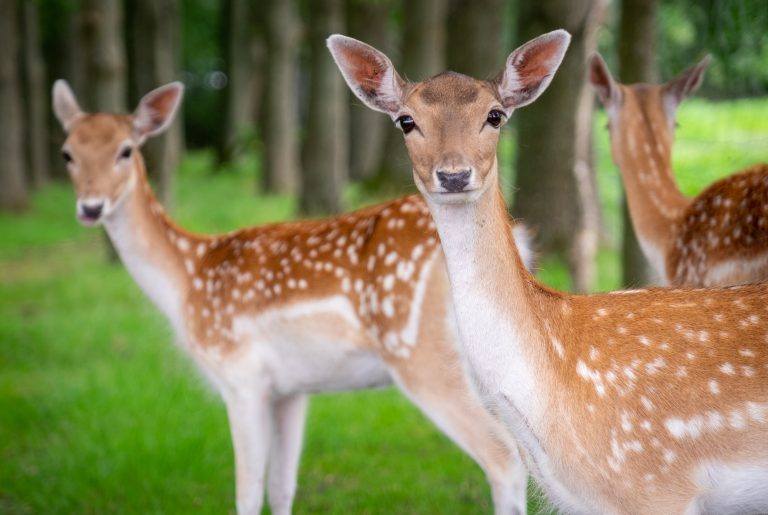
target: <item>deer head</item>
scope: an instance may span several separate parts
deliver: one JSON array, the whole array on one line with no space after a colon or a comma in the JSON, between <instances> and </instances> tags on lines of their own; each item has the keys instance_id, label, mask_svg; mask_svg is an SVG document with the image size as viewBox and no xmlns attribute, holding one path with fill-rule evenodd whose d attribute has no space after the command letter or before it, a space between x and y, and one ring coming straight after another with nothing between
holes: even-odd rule
<instances>
[{"instance_id":1,"label":"deer head","mask_svg":"<svg viewBox=\"0 0 768 515\"><path fill-rule=\"evenodd\" d=\"M63 80L56 80L53 89L53 110L68 135L62 149L62 154L75 187L77 197L76 210L78 220L85 225L96 225L111 214L136 183L137 173L143 173L139 148L147 138L161 133L170 125L180 104L184 86L178 82L171 83L154 90L145 95L132 115L104 114L89 114L82 111L69 85Z\"/></svg>"},{"instance_id":2,"label":"deer head","mask_svg":"<svg viewBox=\"0 0 768 515\"><path fill-rule=\"evenodd\" d=\"M369 108L386 113L403 132L407 148L412 161L416 185L428 200L438 203L461 203L475 200L497 181L498 166L496 153L500 129L515 109L533 102L547 87L561 62L570 40L570 35L561 29L541 36L525 44L510 54L501 73L493 80L479 80L449 71L419 83L409 83L401 78L386 55L364 43L341 35L333 35L328 40L328 46L349 87Z\"/></svg>"}]
</instances>

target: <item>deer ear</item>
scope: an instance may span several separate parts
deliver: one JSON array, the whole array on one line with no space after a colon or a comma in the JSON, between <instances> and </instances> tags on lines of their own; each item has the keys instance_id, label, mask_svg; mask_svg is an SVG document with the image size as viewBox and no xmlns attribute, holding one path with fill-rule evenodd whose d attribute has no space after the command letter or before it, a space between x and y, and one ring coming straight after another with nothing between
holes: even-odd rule
<instances>
[{"instance_id":1,"label":"deer ear","mask_svg":"<svg viewBox=\"0 0 768 515\"><path fill-rule=\"evenodd\" d=\"M327 45L346 82L355 95L365 104L372 109L394 116L400 108L402 95L405 84L386 55L372 47L355 39L336 34L328 38Z\"/></svg>"},{"instance_id":2,"label":"deer ear","mask_svg":"<svg viewBox=\"0 0 768 515\"><path fill-rule=\"evenodd\" d=\"M663 93L666 101L671 107L676 108L682 101L686 97L693 93L701 84L703 80L703 74L711 62L711 58L708 54L697 64L683 71L677 76L663 85Z\"/></svg>"},{"instance_id":3,"label":"deer ear","mask_svg":"<svg viewBox=\"0 0 768 515\"><path fill-rule=\"evenodd\" d=\"M164 131L171 123L180 104L183 95L184 87L181 82L172 82L147 93L141 100L133 115L133 126L136 139L141 143L148 137L156 135Z\"/></svg>"},{"instance_id":4,"label":"deer ear","mask_svg":"<svg viewBox=\"0 0 768 515\"><path fill-rule=\"evenodd\" d=\"M504 108L509 110L526 105L532 102L547 88L560 64L568 47L571 37L569 33L563 30L555 30L531 40L514 51L508 57L505 68L495 80L496 86Z\"/></svg>"},{"instance_id":5,"label":"deer ear","mask_svg":"<svg viewBox=\"0 0 768 515\"><path fill-rule=\"evenodd\" d=\"M64 130L68 132L75 120L83 115L83 113L79 106L75 97L68 83L64 79L59 79L54 82L52 93L54 114L61 124Z\"/></svg>"},{"instance_id":6,"label":"deer ear","mask_svg":"<svg viewBox=\"0 0 768 515\"><path fill-rule=\"evenodd\" d=\"M616 83L610 73L606 64L600 55L596 53L590 58L589 69L589 79L598 96L605 107L609 107L617 102L620 94Z\"/></svg>"}]
</instances>

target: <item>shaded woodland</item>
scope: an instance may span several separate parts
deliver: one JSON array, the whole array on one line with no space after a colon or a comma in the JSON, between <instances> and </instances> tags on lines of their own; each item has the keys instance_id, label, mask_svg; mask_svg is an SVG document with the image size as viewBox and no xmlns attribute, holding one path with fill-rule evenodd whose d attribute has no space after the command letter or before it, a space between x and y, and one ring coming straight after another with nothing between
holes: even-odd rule
<instances>
[{"instance_id":1,"label":"shaded woodland","mask_svg":"<svg viewBox=\"0 0 768 515\"><path fill-rule=\"evenodd\" d=\"M149 172L163 202L173 209L174 177L184 152L204 148L215 152L217 165L210 174L226 174L232 165L250 157L254 163L252 194L277 193L298 196L301 215L316 216L344 211L344 190L349 183L359 183L376 198L411 192L410 168L400 132L393 129L386 116L368 111L348 92L324 45L327 35L337 32L352 35L388 53L402 76L417 81L450 68L482 79L495 77L509 52L524 41L549 30L564 28L573 34L572 45L551 87L536 103L516 113L506 137L515 140L515 151L502 162L511 213L536 229L538 248L545 254L560 254L569 264L575 290L589 290L594 278L595 254L601 238L601 215L597 201L592 136L594 96L586 81L585 59L599 48L622 82L645 82L672 75L709 52L714 58L701 94L714 98L762 95L768 91L768 42L763 35L768 22L768 7L763 0L551 0L535 2L520 0L199 0L11 0L0 2L0 147L0 209L23 212L30 192L50 181L66 180L58 149L64 137L50 111L50 88L54 79L67 78L87 111L128 111L146 91L176 79L187 85L183 123L176 123L165 136L149 142L145 149ZM647 283L647 270L625 214L623 247L624 283Z\"/></svg>"}]
</instances>

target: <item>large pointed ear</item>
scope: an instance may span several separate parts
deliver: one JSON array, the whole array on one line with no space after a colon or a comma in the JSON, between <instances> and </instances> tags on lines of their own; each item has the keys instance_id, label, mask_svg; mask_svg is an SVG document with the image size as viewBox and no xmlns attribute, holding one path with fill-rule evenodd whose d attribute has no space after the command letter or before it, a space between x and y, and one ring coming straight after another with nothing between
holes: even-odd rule
<instances>
[{"instance_id":1,"label":"large pointed ear","mask_svg":"<svg viewBox=\"0 0 768 515\"><path fill-rule=\"evenodd\" d=\"M665 99L672 107L677 107L682 101L686 97L693 93L701 84L703 80L703 74L711 62L711 58L708 54L697 64L683 71L677 76L663 85L663 91Z\"/></svg>"},{"instance_id":2,"label":"large pointed ear","mask_svg":"<svg viewBox=\"0 0 768 515\"><path fill-rule=\"evenodd\" d=\"M394 116L400 108L402 95L405 84L386 55L372 47L355 39L336 34L328 38L327 45L346 82L355 95L370 108Z\"/></svg>"},{"instance_id":3,"label":"large pointed ear","mask_svg":"<svg viewBox=\"0 0 768 515\"><path fill-rule=\"evenodd\" d=\"M79 106L75 97L68 83L62 79L54 81L52 92L52 101L54 114L61 124L64 130L68 132L75 120L83 115L83 113Z\"/></svg>"},{"instance_id":4,"label":"large pointed ear","mask_svg":"<svg viewBox=\"0 0 768 515\"><path fill-rule=\"evenodd\" d=\"M494 81L504 108L509 110L526 105L534 101L548 86L562 61L571 39L570 34L564 30L556 30L540 36L526 43L510 54L507 60L505 68Z\"/></svg>"},{"instance_id":5,"label":"large pointed ear","mask_svg":"<svg viewBox=\"0 0 768 515\"><path fill-rule=\"evenodd\" d=\"M133 125L136 138L140 144L148 137L154 136L164 131L171 123L180 104L183 95L184 87L181 82L172 82L147 93L141 100L133 115Z\"/></svg>"},{"instance_id":6,"label":"large pointed ear","mask_svg":"<svg viewBox=\"0 0 768 515\"><path fill-rule=\"evenodd\" d=\"M590 59L589 68L589 79L598 96L605 107L613 106L618 102L620 95L619 89L608 68L605 62L599 54L595 53Z\"/></svg>"}]
</instances>

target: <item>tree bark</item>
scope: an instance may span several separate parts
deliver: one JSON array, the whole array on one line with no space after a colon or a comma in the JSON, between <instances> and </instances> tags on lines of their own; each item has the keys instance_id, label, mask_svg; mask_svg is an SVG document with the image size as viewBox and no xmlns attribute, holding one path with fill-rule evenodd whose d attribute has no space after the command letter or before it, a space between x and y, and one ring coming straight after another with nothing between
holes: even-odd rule
<instances>
[{"instance_id":1,"label":"tree bark","mask_svg":"<svg viewBox=\"0 0 768 515\"><path fill-rule=\"evenodd\" d=\"M142 96L153 89L178 79L180 38L178 22L180 14L178 0L127 0L127 8L129 40L130 98L132 107L137 105ZM178 118L161 137L149 139L144 145L142 152L145 158L149 175L156 183L159 197L168 210L172 210L176 170L182 154L182 136L183 124L179 113Z\"/></svg>"},{"instance_id":2,"label":"tree bark","mask_svg":"<svg viewBox=\"0 0 768 515\"><path fill-rule=\"evenodd\" d=\"M78 93L84 90L82 82L81 38L79 32L79 11L75 2L56 1L46 3L46 8L40 11L41 20L46 30L42 32L43 40L44 59L47 73L46 84L50 86L56 79L66 79L74 91ZM50 108L50 90L46 89L47 134L45 139L48 149L49 167L51 178L68 180L66 168L60 152L65 136L63 129Z\"/></svg>"},{"instance_id":3,"label":"tree bark","mask_svg":"<svg viewBox=\"0 0 768 515\"><path fill-rule=\"evenodd\" d=\"M447 69L481 79L492 79L503 67L505 58L503 41L506 4L505 0L448 0L448 12L446 44Z\"/></svg>"},{"instance_id":4,"label":"tree bark","mask_svg":"<svg viewBox=\"0 0 768 515\"><path fill-rule=\"evenodd\" d=\"M20 89L19 41L18 20L19 4L17 0L7 0L0 3L0 136L0 198L0 210L19 211L27 207L28 201L28 193L24 175L24 148L23 141L24 127Z\"/></svg>"},{"instance_id":5,"label":"tree bark","mask_svg":"<svg viewBox=\"0 0 768 515\"><path fill-rule=\"evenodd\" d=\"M264 29L267 49L265 94L263 105L263 122L262 131L264 144L262 174L262 186L264 191L294 194L298 191L299 181L299 131L297 75L298 56L300 37L300 27L295 0L268 0L266 7L265 25ZM320 50L325 50L325 46L322 42Z\"/></svg>"},{"instance_id":6,"label":"tree bark","mask_svg":"<svg viewBox=\"0 0 768 515\"><path fill-rule=\"evenodd\" d=\"M217 159L220 166L230 163L237 157L239 139L251 124L252 118L250 79L253 69L251 49L252 29L250 22L250 2L246 0L225 0L222 5L220 29L222 51L224 58L224 71L227 76L227 84L221 92L222 112L222 122L218 132L217 151ZM254 9L260 8L254 4Z\"/></svg>"},{"instance_id":7,"label":"tree bark","mask_svg":"<svg viewBox=\"0 0 768 515\"><path fill-rule=\"evenodd\" d=\"M125 53L123 33L123 12L121 0L81 0L80 22L84 63L84 74L87 79L83 81L84 93L84 108L91 111L125 113L126 109L126 76Z\"/></svg>"},{"instance_id":8,"label":"tree bark","mask_svg":"<svg viewBox=\"0 0 768 515\"><path fill-rule=\"evenodd\" d=\"M656 0L621 0L618 49L619 53L619 81L626 83L635 83L640 82L655 83L659 80L655 60L655 54ZM622 195L622 220L623 226L622 251L622 282L624 287L636 287L654 282L654 274L639 245L629 213L625 195Z\"/></svg>"},{"instance_id":9,"label":"tree bark","mask_svg":"<svg viewBox=\"0 0 768 515\"><path fill-rule=\"evenodd\" d=\"M422 80L445 71L445 45L447 10L447 0L404 0L402 6L401 59L391 56L394 65L404 79L414 81ZM386 149L378 173L383 180L391 182L399 189L407 191L413 190L412 175L412 168L401 133L390 128L387 135Z\"/></svg>"},{"instance_id":10,"label":"tree bark","mask_svg":"<svg viewBox=\"0 0 768 515\"><path fill-rule=\"evenodd\" d=\"M348 175L348 118L345 86L334 62L326 48L325 41L329 34L343 32L343 0L311 0L309 6L311 20L309 43L310 53L310 71L309 102L307 116L307 137L304 150L303 170L300 200L300 209L303 214L314 215L341 212L343 187Z\"/></svg>"},{"instance_id":11,"label":"tree bark","mask_svg":"<svg viewBox=\"0 0 768 515\"><path fill-rule=\"evenodd\" d=\"M585 291L590 287L594 271L598 227L591 227L600 218L589 211L595 208L591 129L592 93L586 82L586 59L595 49L596 41L595 34L605 7L604 0L560 0L547 2L523 3L520 7L518 31L521 42L556 28L564 28L572 34L570 47L548 90L536 102L516 112L518 128L517 180L512 208L514 215L534 227L537 233L537 246L543 253L564 255L569 263L574 289Z\"/></svg>"},{"instance_id":12,"label":"tree bark","mask_svg":"<svg viewBox=\"0 0 768 515\"><path fill-rule=\"evenodd\" d=\"M26 129L25 135L27 178L33 186L39 188L47 182L49 177L48 134L48 107L50 103L50 96L46 88L44 63L42 55L42 42L40 32L40 19L38 2L26 0L22 2L21 25L23 32L23 60L24 90Z\"/></svg>"},{"instance_id":13,"label":"tree bark","mask_svg":"<svg viewBox=\"0 0 768 515\"><path fill-rule=\"evenodd\" d=\"M349 112L350 120L350 179L359 181L368 179L374 175L383 155L387 132L391 127L386 116L366 108L350 91L347 95L347 102L350 106ZM391 39L389 19L389 13L393 5L391 0L374 1L366 0L348 0L347 5L348 14L347 23L350 36L363 41L386 53L391 48Z\"/></svg>"}]
</instances>

